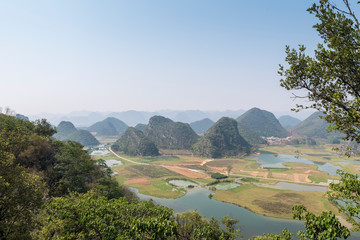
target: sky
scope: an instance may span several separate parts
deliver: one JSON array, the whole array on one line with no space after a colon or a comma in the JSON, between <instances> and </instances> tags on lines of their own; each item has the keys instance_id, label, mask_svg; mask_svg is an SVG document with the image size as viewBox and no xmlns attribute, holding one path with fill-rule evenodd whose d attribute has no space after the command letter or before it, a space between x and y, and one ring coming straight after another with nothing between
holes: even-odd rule
<instances>
[{"instance_id":1,"label":"sky","mask_svg":"<svg viewBox=\"0 0 360 240\"><path fill-rule=\"evenodd\" d=\"M117 0L98 1L88 0L37 1L19 0L10 1L0 0L0 107L8 107L21 114L54 113L66 113L79 110L100 111L124 111L128 110L153 111L166 109L177 110L235 110L256 107L270 111L287 111L301 101L295 101L291 98L292 93L280 87L279 64L285 64L285 46L297 47L299 43L307 46L310 54L319 41L318 33L311 27L316 23L316 19L306 11L313 1L301 0L253 0Z\"/></svg>"}]
</instances>

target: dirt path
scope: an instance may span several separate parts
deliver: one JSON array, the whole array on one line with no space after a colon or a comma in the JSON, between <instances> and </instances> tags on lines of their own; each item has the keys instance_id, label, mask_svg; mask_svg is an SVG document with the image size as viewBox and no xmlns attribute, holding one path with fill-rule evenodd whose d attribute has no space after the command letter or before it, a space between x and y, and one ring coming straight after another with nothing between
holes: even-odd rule
<instances>
[{"instance_id":1,"label":"dirt path","mask_svg":"<svg viewBox=\"0 0 360 240\"><path fill-rule=\"evenodd\" d=\"M126 158L122 157L116 153L110 148L112 147L110 147L107 149L117 157L121 159L135 164L142 165L152 165L150 164L144 163L140 163Z\"/></svg>"},{"instance_id":2,"label":"dirt path","mask_svg":"<svg viewBox=\"0 0 360 240\"><path fill-rule=\"evenodd\" d=\"M203 166L207 163L213 161L213 159L208 159L204 160L200 165Z\"/></svg>"}]
</instances>

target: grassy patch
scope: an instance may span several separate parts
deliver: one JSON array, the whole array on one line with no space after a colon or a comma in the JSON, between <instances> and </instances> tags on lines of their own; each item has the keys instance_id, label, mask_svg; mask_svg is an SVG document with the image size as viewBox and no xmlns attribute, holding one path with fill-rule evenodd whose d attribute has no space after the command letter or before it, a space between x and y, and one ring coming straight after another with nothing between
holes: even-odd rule
<instances>
[{"instance_id":1,"label":"grassy patch","mask_svg":"<svg viewBox=\"0 0 360 240\"><path fill-rule=\"evenodd\" d=\"M288 218L292 218L292 206L296 204L303 204L312 212L318 214L322 212L331 210L335 212L336 208L329 203L324 193L316 192L305 192L274 189L260 187L250 184L245 184L236 188L225 191L217 191L213 198L217 200L236 204L247 208L254 212L273 217Z\"/></svg>"},{"instance_id":2,"label":"grassy patch","mask_svg":"<svg viewBox=\"0 0 360 240\"><path fill-rule=\"evenodd\" d=\"M145 165L133 165L125 167L126 170L131 172L138 177L142 177L159 178L161 177L179 175L179 174L162 167L153 166Z\"/></svg>"},{"instance_id":3,"label":"grassy patch","mask_svg":"<svg viewBox=\"0 0 360 240\"><path fill-rule=\"evenodd\" d=\"M264 167L264 169L266 169L271 172L283 172L289 170L288 168L276 168L268 167Z\"/></svg>"},{"instance_id":4,"label":"grassy patch","mask_svg":"<svg viewBox=\"0 0 360 240\"><path fill-rule=\"evenodd\" d=\"M241 178L241 181L246 182L259 182L259 179L248 177L246 178Z\"/></svg>"},{"instance_id":5,"label":"grassy patch","mask_svg":"<svg viewBox=\"0 0 360 240\"><path fill-rule=\"evenodd\" d=\"M127 179L123 177L115 177L116 181L120 184L123 184Z\"/></svg>"},{"instance_id":6,"label":"grassy patch","mask_svg":"<svg viewBox=\"0 0 360 240\"><path fill-rule=\"evenodd\" d=\"M150 185L133 184L129 185L129 186L137 188L140 193L147 195L163 198L177 198L183 196L186 192L185 190L178 188L172 186L172 185L168 184L166 180L164 179L152 179Z\"/></svg>"}]
</instances>

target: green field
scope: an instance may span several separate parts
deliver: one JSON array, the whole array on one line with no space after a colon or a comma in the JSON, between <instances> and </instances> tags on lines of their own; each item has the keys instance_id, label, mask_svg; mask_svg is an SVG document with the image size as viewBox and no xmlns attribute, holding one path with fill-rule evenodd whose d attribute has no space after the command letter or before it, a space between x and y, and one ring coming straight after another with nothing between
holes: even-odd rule
<instances>
[{"instance_id":1,"label":"green field","mask_svg":"<svg viewBox=\"0 0 360 240\"><path fill-rule=\"evenodd\" d=\"M217 191L213 198L220 201L232 203L246 208L252 211L263 215L281 218L292 218L292 206L296 204L303 204L312 212L318 214L324 211L332 211L337 212L337 208L328 201L326 194L318 192L292 191L260 187L250 184L244 184L239 187L225 191L221 190Z\"/></svg>"}]
</instances>

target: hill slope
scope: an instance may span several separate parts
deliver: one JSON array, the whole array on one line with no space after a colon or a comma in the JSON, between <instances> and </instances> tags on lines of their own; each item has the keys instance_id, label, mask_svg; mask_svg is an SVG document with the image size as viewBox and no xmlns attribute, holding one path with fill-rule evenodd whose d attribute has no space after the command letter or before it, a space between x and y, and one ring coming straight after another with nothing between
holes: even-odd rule
<instances>
[{"instance_id":1,"label":"hill slope","mask_svg":"<svg viewBox=\"0 0 360 240\"><path fill-rule=\"evenodd\" d=\"M196 132L196 133L201 134L205 133L214 123L213 121L208 118L206 118L204 119L190 123L191 128Z\"/></svg>"},{"instance_id":2,"label":"hill slope","mask_svg":"<svg viewBox=\"0 0 360 240\"><path fill-rule=\"evenodd\" d=\"M160 116L153 116L149 121L149 123L144 131L145 136L152 140L158 148L171 149L191 149L192 145L198 140L198 136L192 129L189 124L179 122L175 122L170 119Z\"/></svg>"},{"instance_id":3,"label":"hill slope","mask_svg":"<svg viewBox=\"0 0 360 240\"><path fill-rule=\"evenodd\" d=\"M61 141L70 140L78 142L84 146L91 146L98 145L99 143L95 137L88 131L84 130L77 130L74 125L71 122L63 121L61 122L60 122L57 128L57 133L53 135L54 138Z\"/></svg>"},{"instance_id":4,"label":"hill slope","mask_svg":"<svg viewBox=\"0 0 360 240\"><path fill-rule=\"evenodd\" d=\"M193 150L194 155L205 157L218 158L224 157L239 156L250 152L251 147L240 135L237 126L236 120L227 117L223 117L212 126L206 133L203 138L200 139L198 143L194 145Z\"/></svg>"},{"instance_id":5,"label":"hill slope","mask_svg":"<svg viewBox=\"0 0 360 240\"><path fill-rule=\"evenodd\" d=\"M278 118L278 120L283 127L285 128L294 126L300 123L302 121L298 119L288 115L284 115L286 116L282 116Z\"/></svg>"},{"instance_id":6,"label":"hill slope","mask_svg":"<svg viewBox=\"0 0 360 240\"><path fill-rule=\"evenodd\" d=\"M240 123L238 123L238 128L240 136L242 136L249 144L254 145L263 144L267 144L267 141L259 136L258 134L251 130L247 127Z\"/></svg>"},{"instance_id":7,"label":"hill slope","mask_svg":"<svg viewBox=\"0 0 360 240\"><path fill-rule=\"evenodd\" d=\"M338 132L332 132L328 133L326 129L329 125L329 123L319 117L323 114L320 112L315 112L306 119L299 124L293 127L290 131L294 134L295 134L306 137L313 138L326 138L341 137L341 134Z\"/></svg>"},{"instance_id":8,"label":"hill slope","mask_svg":"<svg viewBox=\"0 0 360 240\"><path fill-rule=\"evenodd\" d=\"M256 108L252 108L236 119L239 123L260 136L271 137L271 136L283 138L289 134L287 132L281 125L274 115L270 112Z\"/></svg>"},{"instance_id":9,"label":"hill slope","mask_svg":"<svg viewBox=\"0 0 360 240\"><path fill-rule=\"evenodd\" d=\"M118 150L122 151L126 154L134 156L155 156L159 155L159 152L157 148L153 142L146 137L145 136L142 131L138 130L137 129L133 127L129 127L119 140L116 141L113 146L114 149L118 148Z\"/></svg>"},{"instance_id":10,"label":"hill slope","mask_svg":"<svg viewBox=\"0 0 360 240\"><path fill-rule=\"evenodd\" d=\"M87 128L88 131L95 132L99 135L104 136L115 136L120 135L124 133L128 127L124 122L116 118L112 117L108 117L102 121L96 123Z\"/></svg>"},{"instance_id":11,"label":"hill slope","mask_svg":"<svg viewBox=\"0 0 360 240\"><path fill-rule=\"evenodd\" d=\"M142 124L140 123L135 126L136 129L142 131L143 133L146 128L148 126L146 124Z\"/></svg>"}]
</instances>

